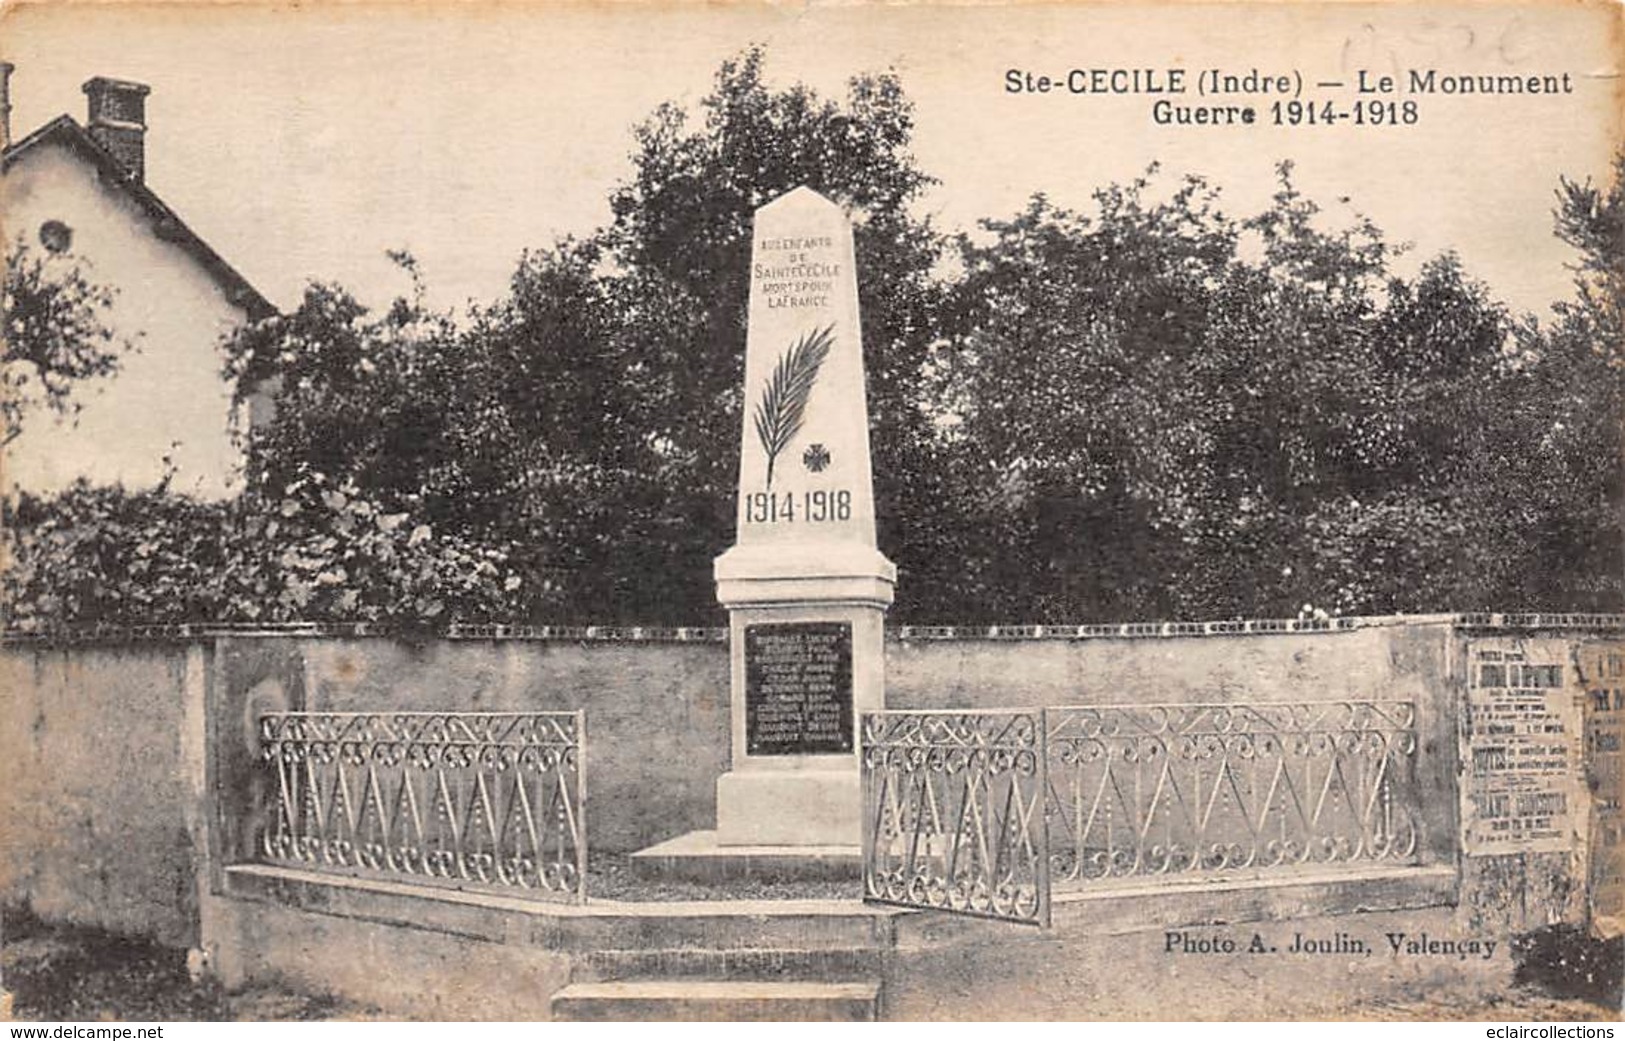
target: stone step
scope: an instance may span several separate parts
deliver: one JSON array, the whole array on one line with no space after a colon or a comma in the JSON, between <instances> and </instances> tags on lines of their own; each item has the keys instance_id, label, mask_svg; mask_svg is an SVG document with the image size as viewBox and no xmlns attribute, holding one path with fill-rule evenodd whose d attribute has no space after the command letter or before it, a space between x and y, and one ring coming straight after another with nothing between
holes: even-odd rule
<instances>
[{"instance_id":1,"label":"stone step","mask_svg":"<svg viewBox=\"0 0 1625 1041\"><path fill-rule=\"evenodd\" d=\"M554 1021L599 1022L638 1021L803 1021L860 1022L877 1020L880 984L872 980L833 983L802 981L787 982L719 981L676 979L581 983L572 983L553 995L549 1006Z\"/></svg>"},{"instance_id":2,"label":"stone step","mask_svg":"<svg viewBox=\"0 0 1625 1041\"><path fill-rule=\"evenodd\" d=\"M566 914L534 918L520 941L555 950L576 951L692 948L706 950L771 949L825 950L892 946L895 910L868 908L856 900L836 901L753 900L749 901L621 904L597 901Z\"/></svg>"},{"instance_id":3,"label":"stone step","mask_svg":"<svg viewBox=\"0 0 1625 1041\"><path fill-rule=\"evenodd\" d=\"M575 956L571 980L587 982L643 979L702 978L749 981L854 979L880 975L885 952L875 946L816 950L760 948L728 949L704 949L688 948L585 951Z\"/></svg>"}]
</instances>

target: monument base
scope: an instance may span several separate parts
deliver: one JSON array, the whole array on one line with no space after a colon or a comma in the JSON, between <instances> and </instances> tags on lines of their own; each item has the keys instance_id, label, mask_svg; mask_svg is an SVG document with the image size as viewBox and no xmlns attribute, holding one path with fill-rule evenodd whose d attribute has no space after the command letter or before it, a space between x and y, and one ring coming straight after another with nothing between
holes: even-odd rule
<instances>
[{"instance_id":1,"label":"monument base","mask_svg":"<svg viewBox=\"0 0 1625 1041\"><path fill-rule=\"evenodd\" d=\"M721 775L717 781L717 842L722 846L857 846L861 840L860 777L847 761L837 770L740 770Z\"/></svg>"},{"instance_id":2,"label":"monument base","mask_svg":"<svg viewBox=\"0 0 1625 1041\"><path fill-rule=\"evenodd\" d=\"M873 547L859 544L811 542L799 545L734 546L713 562L719 602L731 610L757 606L810 606L861 605L883 610L892 603L896 577L896 566Z\"/></svg>"},{"instance_id":3,"label":"monument base","mask_svg":"<svg viewBox=\"0 0 1625 1041\"><path fill-rule=\"evenodd\" d=\"M835 847L856 850L861 842L861 791L858 730L862 713L883 707L884 611L891 601L896 568L871 546L843 541L735 547L715 562L719 599L730 611L730 681L732 696L732 770L717 779L717 825L714 837L719 849L773 847L789 851Z\"/></svg>"}]
</instances>

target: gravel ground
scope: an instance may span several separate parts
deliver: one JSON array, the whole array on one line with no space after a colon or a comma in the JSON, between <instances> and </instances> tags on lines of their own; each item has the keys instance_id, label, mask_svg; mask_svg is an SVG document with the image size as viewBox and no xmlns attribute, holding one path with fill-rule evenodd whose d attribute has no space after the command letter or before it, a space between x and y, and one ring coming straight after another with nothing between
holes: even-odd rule
<instances>
[{"instance_id":1,"label":"gravel ground","mask_svg":"<svg viewBox=\"0 0 1625 1041\"><path fill-rule=\"evenodd\" d=\"M861 882L857 879L830 881L772 882L749 878L728 879L711 882L659 881L639 879L633 875L629 855L593 852L587 874L587 898L626 901L687 901L765 899L860 899L862 894Z\"/></svg>"},{"instance_id":2,"label":"gravel ground","mask_svg":"<svg viewBox=\"0 0 1625 1041\"><path fill-rule=\"evenodd\" d=\"M1587 1000L1553 998L1529 987L1520 987L1497 999L1475 1004L1454 1004L1434 1002L1372 1002L1348 1011L1348 1019L1360 1021L1435 1021L1507 1023L1597 1022L1621 1019L1620 1012Z\"/></svg>"}]
</instances>

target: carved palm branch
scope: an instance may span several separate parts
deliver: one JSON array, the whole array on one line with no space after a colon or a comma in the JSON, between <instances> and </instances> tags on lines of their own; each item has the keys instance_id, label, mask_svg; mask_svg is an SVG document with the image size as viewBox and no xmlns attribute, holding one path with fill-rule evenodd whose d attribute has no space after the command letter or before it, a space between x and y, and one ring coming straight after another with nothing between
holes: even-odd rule
<instances>
[{"instance_id":1,"label":"carved palm branch","mask_svg":"<svg viewBox=\"0 0 1625 1041\"><path fill-rule=\"evenodd\" d=\"M777 363L754 410L754 426L767 457L766 484L771 488L776 458L789 444L801 428L810 394L820 369L834 342L832 324L819 330L805 334L789 348Z\"/></svg>"}]
</instances>

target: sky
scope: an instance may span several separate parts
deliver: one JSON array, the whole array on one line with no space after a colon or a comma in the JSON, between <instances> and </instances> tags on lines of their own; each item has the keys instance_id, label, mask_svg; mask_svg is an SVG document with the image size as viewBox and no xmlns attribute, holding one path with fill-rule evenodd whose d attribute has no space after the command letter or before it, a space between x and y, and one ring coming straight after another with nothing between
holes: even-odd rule
<instances>
[{"instance_id":1,"label":"sky","mask_svg":"<svg viewBox=\"0 0 1625 1041\"><path fill-rule=\"evenodd\" d=\"M1536 313L1569 294L1571 253L1550 233L1558 177L1606 179L1610 153L1620 139L1617 6L1594 3L1452 7L1354 4L933 6L423 3L410 5L279 6L155 4L11 6L0 18L0 55L18 66L12 80L14 138L64 112L84 120L83 81L100 74L148 83L147 183L276 305L293 307L309 279L338 281L379 305L407 287L384 251L405 247L419 258L435 305L491 300L502 292L521 253L608 222L607 194L629 174L633 127L665 100L696 109L721 61L753 42L765 45L770 84L802 82L839 97L852 73L895 68L916 108L915 156L941 182L919 205L950 231L1018 212L1034 191L1085 210L1095 189L1132 178L1155 160L1171 173L1198 172L1222 188L1229 213L1248 213L1268 203L1277 161L1293 159L1302 191L1336 213L1344 195L1393 239L1414 243L1413 262L1451 248L1503 300ZM1191 89L1178 103L1252 105L1259 123L1242 127L1156 125L1152 95L1008 91L1011 71L1066 79L1071 69L1184 70ZM1301 78L1305 93L1351 114L1356 100L1416 102L1415 125L1270 126L1272 94L1196 97L1196 79L1206 69ZM1569 77L1573 93L1516 97L1403 94L1409 70ZM1394 75L1400 93L1356 95L1356 76Z\"/></svg>"}]
</instances>

